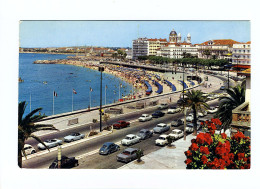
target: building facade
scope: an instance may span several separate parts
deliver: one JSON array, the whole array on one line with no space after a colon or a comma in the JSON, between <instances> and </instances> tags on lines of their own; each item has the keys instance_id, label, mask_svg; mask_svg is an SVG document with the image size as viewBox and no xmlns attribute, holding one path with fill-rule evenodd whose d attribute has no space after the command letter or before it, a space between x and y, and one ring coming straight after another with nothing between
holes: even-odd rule
<instances>
[{"instance_id":1,"label":"building facade","mask_svg":"<svg viewBox=\"0 0 260 189\"><path fill-rule=\"evenodd\" d=\"M231 39L219 39L217 40L210 40L198 45L198 49L199 55L198 53L198 58L206 59L210 58L217 59L230 59L231 57L231 56L233 45L238 43L240 43Z\"/></svg>"},{"instance_id":2,"label":"building facade","mask_svg":"<svg viewBox=\"0 0 260 189\"><path fill-rule=\"evenodd\" d=\"M182 43L169 43L165 46L161 47L161 49L157 51L157 56L160 56L169 58L178 59L183 58L184 54L189 54L194 57L197 57L198 55L198 47L189 43L184 42Z\"/></svg>"},{"instance_id":3,"label":"building facade","mask_svg":"<svg viewBox=\"0 0 260 189\"><path fill-rule=\"evenodd\" d=\"M156 56L157 54L158 49L162 48L161 47L166 45L167 44L167 40L165 39L148 39L149 49L148 57L149 56Z\"/></svg>"},{"instance_id":4,"label":"building facade","mask_svg":"<svg viewBox=\"0 0 260 189\"><path fill-rule=\"evenodd\" d=\"M251 42L246 42L248 43L243 43L233 44L232 57L232 64L245 65L250 65L251 63Z\"/></svg>"},{"instance_id":5,"label":"building facade","mask_svg":"<svg viewBox=\"0 0 260 189\"><path fill-rule=\"evenodd\" d=\"M148 56L149 54L149 42L147 38L139 38L135 40L133 40L132 45L132 50L133 60L135 60L140 56Z\"/></svg>"}]
</instances>

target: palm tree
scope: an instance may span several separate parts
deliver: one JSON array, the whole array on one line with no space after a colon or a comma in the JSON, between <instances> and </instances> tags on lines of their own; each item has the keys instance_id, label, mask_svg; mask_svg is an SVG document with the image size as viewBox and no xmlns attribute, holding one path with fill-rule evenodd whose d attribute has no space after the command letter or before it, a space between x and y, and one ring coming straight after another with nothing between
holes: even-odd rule
<instances>
[{"instance_id":1,"label":"palm tree","mask_svg":"<svg viewBox=\"0 0 260 189\"><path fill-rule=\"evenodd\" d=\"M24 150L24 145L26 140L31 137L35 139L39 142L42 143L48 150L48 147L42 142L40 138L33 134L35 132L43 130L58 130L53 125L49 124L36 124L34 123L39 121L46 116L40 115L33 115L36 113L41 110L42 110L42 108L38 108L30 112L28 115L24 116L24 113L27 105L25 101L19 103L18 110L18 164L21 169L22 167L22 155L23 153L26 158L26 154Z\"/></svg>"},{"instance_id":2,"label":"palm tree","mask_svg":"<svg viewBox=\"0 0 260 189\"><path fill-rule=\"evenodd\" d=\"M193 123L194 133L193 133L196 137L197 133L197 112L199 111L204 112L207 108L208 110L209 106L205 101L206 98L202 96L202 91L198 90L192 90L185 93L186 99L186 106L192 109L193 111Z\"/></svg>"},{"instance_id":3,"label":"palm tree","mask_svg":"<svg viewBox=\"0 0 260 189\"><path fill-rule=\"evenodd\" d=\"M227 92L229 96L221 97L219 99L220 103L219 104L219 108L216 114L216 117L218 117L222 123L222 128L225 131L229 128L232 121L232 110L239 106L240 105L245 102L245 89L243 86L239 85L236 85L238 86L228 89L226 89L226 93Z\"/></svg>"}]
</instances>

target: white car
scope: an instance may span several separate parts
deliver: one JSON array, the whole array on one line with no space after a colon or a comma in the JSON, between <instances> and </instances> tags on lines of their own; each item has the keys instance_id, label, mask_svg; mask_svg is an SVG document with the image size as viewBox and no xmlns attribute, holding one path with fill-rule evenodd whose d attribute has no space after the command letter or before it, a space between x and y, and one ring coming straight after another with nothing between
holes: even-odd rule
<instances>
[{"instance_id":1,"label":"white car","mask_svg":"<svg viewBox=\"0 0 260 189\"><path fill-rule=\"evenodd\" d=\"M206 111L209 113L212 114L217 112L218 108L214 107L210 107L210 109Z\"/></svg>"},{"instance_id":2,"label":"white car","mask_svg":"<svg viewBox=\"0 0 260 189\"><path fill-rule=\"evenodd\" d=\"M176 140L177 139L178 139L184 136L184 134L182 130L179 129L176 129L172 130L172 132L168 135L171 137Z\"/></svg>"},{"instance_id":3,"label":"white car","mask_svg":"<svg viewBox=\"0 0 260 189\"><path fill-rule=\"evenodd\" d=\"M81 139L83 139L85 136L85 134L81 134L76 132L74 133L73 133L65 137L64 138L64 142L70 142L75 141Z\"/></svg>"},{"instance_id":4,"label":"white car","mask_svg":"<svg viewBox=\"0 0 260 189\"><path fill-rule=\"evenodd\" d=\"M168 144L168 143L167 139L168 135L160 135L158 139L155 140L155 144L157 145L164 146Z\"/></svg>"},{"instance_id":5,"label":"white car","mask_svg":"<svg viewBox=\"0 0 260 189\"><path fill-rule=\"evenodd\" d=\"M207 115L207 112L205 111L203 112L198 112L197 116L199 117L203 117Z\"/></svg>"},{"instance_id":6,"label":"white car","mask_svg":"<svg viewBox=\"0 0 260 189\"><path fill-rule=\"evenodd\" d=\"M164 123L160 123L156 125L157 126L153 128L153 132L156 133L160 133L160 134L169 130L170 128L170 126Z\"/></svg>"},{"instance_id":7,"label":"white car","mask_svg":"<svg viewBox=\"0 0 260 189\"><path fill-rule=\"evenodd\" d=\"M122 145L126 145L127 146L140 142L141 138L141 137L138 136L133 134L130 134L126 135L126 136L121 142Z\"/></svg>"},{"instance_id":8,"label":"white car","mask_svg":"<svg viewBox=\"0 0 260 189\"><path fill-rule=\"evenodd\" d=\"M191 113L186 117L186 121L192 122L194 118L193 113Z\"/></svg>"},{"instance_id":9,"label":"white car","mask_svg":"<svg viewBox=\"0 0 260 189\"><path fill-rule=\"evenodd\" d=\"M148 121L152 119L152 115L146 114L142 114L142 116L137 119L141 122L143 122Z\"/></svg>"},{"instance_id":10,"label":"white car","mask_svg":"<svg viewBox=\"0 0 260 189\"><path fill-rule=\"evenodd\" d=\"M186 126L186 132L191 133L194 131L193 127L193 123L188 124L190 123L188 123Z\"/></svg>"},{"instance_id":11,"label":"white car","mask_svg":"<svg viewBox=\"0 0 260 189\"><path fill-rule=\"evenodd\" d=\"M167 103L163 103L159 105L158 108L160 110L167 109L168 108L168 104Z\"/></svg>"},{"instance_id":12,"label":"white car","mask_svg":"<svg viewBox=\"0 0 260 189\"><path fill-rule=\"evenodd\" d=\"M62 144L62 140L56 139L52 139L44 141L44 144L48 147L50 148L55 147ZM47 148L42 144L40 142L37 146L39 150L40 149L43 150Z\"/></svg>"},{"instance_id":13,"label":"white car","mask_svg":"<svg viewBox=\"0 0 260 189\"><path fill-rule=\"evenodd\" d=\"M25 144L24 147L25 154L28 155L36 153L36 151L34 147L29 144ZM22 154L24 157L23 151Z\"/></svg>"},{"instance_id":14,"label":"white car","mask_svg":"<svg viewBox=\"0 0 260 189\"><path fill-rule=\"evenodd\" d=\"M180 108L174 107L169 107L168 112L166 113L171 114L172 114L176 113L180 111Z\"/></svg>"}]
</instances>

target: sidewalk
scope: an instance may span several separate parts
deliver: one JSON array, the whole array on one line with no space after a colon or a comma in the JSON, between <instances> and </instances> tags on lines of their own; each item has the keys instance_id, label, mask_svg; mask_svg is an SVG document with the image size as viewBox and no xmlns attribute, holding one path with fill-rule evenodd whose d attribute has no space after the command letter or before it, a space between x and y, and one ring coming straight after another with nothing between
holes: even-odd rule
<instances>
[{"instance_id":1,"label":"sidewalk","mask_svg":"<svg viewBox=\"0 0 260 189\"><path fill-rule=\"evenodd\" d=\"M120 169L186 169L186 165L184 162L186 159L184 152L188 150L188 149L191 144L191 139L195 138L196 137L191 134L186 137L186 141L182 140L184 139L182 138L172 143L174 144L176 148L167 147L167 146L160 149L156 151L150 153L142 157L142 162L140 163L135 162L137 161L133 161L119 168Z\"/></svg>"}]
</instances>

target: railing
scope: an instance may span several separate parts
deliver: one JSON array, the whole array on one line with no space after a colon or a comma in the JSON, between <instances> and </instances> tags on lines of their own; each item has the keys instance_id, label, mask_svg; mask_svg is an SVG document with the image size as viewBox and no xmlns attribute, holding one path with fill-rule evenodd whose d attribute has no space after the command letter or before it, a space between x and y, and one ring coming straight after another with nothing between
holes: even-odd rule
<instances>
[{"instance_id":1,"label":"railing","mask_svg":"<svg viewBox=\"0 0 260 189\"><path fill-rule=\"evenodd\" d=\"M249 102L245 102L236 108L232 111L232 121L231 125L235 127L239 127L250 128L251 124L251 112L249 110Z\"/></svg>"}]
</instances>

